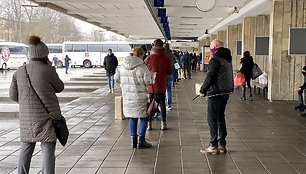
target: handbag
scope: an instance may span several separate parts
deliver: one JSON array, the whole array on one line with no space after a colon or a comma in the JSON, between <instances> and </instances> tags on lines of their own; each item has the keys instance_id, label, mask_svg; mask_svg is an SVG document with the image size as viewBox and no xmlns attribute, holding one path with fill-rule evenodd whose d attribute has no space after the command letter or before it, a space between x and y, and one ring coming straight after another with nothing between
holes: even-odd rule
<instances>
[{"instance_id":1,"label":"handbag","mask_svg":"<svg viewBox=\"0 0 306 174\"><path fill-rule=\"evenodd\" d=\"M36 96L39 100L41 104L42 104L49 116L52 120L52 122L55 132L57 138L62 146L65 146L67 142L69 134L69 131L66 123L66 119L62 116L61 117L59 120L54 119L51 114L47 108L44 104L39 96L32 85L29 75L27 71L26 65L24 65L26 76L29 82L30 86L34 92Z\"/></svg>"},{"instance_id":2,"label":"handbag","mask_svg":"<svg viewBox=\"0 0 306 174\"><path fill-rule=\"evenodd\" d=\"M148 117L153 117L157 111L158 110L159 100L156 94L152 93L154 94L151 94L150 98L151 98L150 102L147 103L147 106L146 113ZM152 87L153 89L153 84Z\"/></svg>"},{"instance_id":3,"label":"handbag","mask_svg":"<svg viewBox=\"0 0 306 174\"><path fill-rule=\"evenodd\" d=\"M255 63L254 64L252 70L252 78L253 80L257 78L258 77L263 74L263 73L259 66Z\"/></svg>"},{"instance_id":4,"label":"handbag","mask_svg":"<svg viewBox=\"0 0 306 174\"><path fill-rule=\"evenodd\" d=\"M245 84L245 78L244 74L243 74L240 72L238 72L235 77L234 80L234 86L238 87L246 85Z\"/></svg>"}]
</instances>

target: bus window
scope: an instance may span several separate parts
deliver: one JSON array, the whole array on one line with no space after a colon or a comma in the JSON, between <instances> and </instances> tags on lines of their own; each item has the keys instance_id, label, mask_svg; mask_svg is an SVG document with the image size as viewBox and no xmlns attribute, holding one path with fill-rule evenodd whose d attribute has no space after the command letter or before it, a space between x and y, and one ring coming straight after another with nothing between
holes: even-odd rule
<instances>
[{"instance_id":1,"label":"bus window","mask_svg":"<svg viewBox=\"0 0 306 174\"><path fill-rule=\"evenodd\" d=\"M117 52L118 51L118 47L117 49L118 45L116 44L104 44L103 47L103 52L107 52L109 50L107 49L112 49L112 52Z\"/></svg>"},{"instance_id":2,"label":"bus window","mask_svg":"<svg viewBox=\"0 0 306 174\"><path fill-rule=\"evenodd\" d=\"M130 52L131 50L131 49L130 45L126 44L119 44L118 47L118 52Z\"/></svg>"},{"instance_id":3,"label":"bus window","mask_svg":"<svg viewBox=\"0 0 306 174\"><path fill-rule=\"evenodd\" d=\"M73 44L73 52L86 52L87 50L87 44Z\"/></svg>"},{"instance_id":4,"label":"bus window","mask_svg":"<svg viewBox=\"0 0 306 174\"><path fill-rule=\"evenodd\" d=\"M15 54L26 54L27 52L26 51L26 47L18 46L9 46L10 53Z\"/></svg>"},{"instance_id":5,"label":"bus window","mask_svg":"<svg viewBox=\"0 0 306 174\"><path fill-rule=\"evenodd\" d=\"M71 44L65 44L65 52L73 52L73 45Z\"/></svg>"},{"instance_id":6,"label":"bus window","mask_svg":"<svg viewBox=\"0 0 306 174\"><path fill-rule=\"evenodd\" d=\"M88 52L102 52L102 44L88 44Z\"/></svg>"},{"instance_id":7,"label":"bus window","mask_svg":"<svg viewBox=\"0 0 306 174\"><path fill-rule=\"evenodd\" d=\"M60 46L48 46L49 52L50 53L61 53L62 51L62 47Z\"/></svg>"}]
</instances>

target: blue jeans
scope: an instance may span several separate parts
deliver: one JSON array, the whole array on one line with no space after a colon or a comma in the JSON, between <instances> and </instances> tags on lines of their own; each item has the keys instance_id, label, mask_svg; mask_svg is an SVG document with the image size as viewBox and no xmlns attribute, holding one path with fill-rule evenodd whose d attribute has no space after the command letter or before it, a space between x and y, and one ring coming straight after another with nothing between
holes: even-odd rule
<instances>
[{"instance_id":1,"label":"blue jeans","mask_svg":"<svg viewBox=\"0 0 306 174\"><path fill-rule=\"evenodd\" d=\"M168 101L167 105L168 103L168 108L171 108L172 100L172 89L171 91L172 85L172 80L167 80L166 83L166 93Z\"/></svg>"},{"instance_id":2,"label":"blue jeans","mask_svg":"<svg viewBox=\"0 0 306 174\"><path fill-rule=\"evenodd\" d=\"M177 83L178 75L178 70L176 70L178 69L174 70L172 76L173 80L173 84L174 86L176 81Z\"/></svg>"},{"instance_id":3,"label":"blue jeans","mask_svg":"<svg viewBox=\"0 0 306 174\"><path fill-rule=\"evenodd\" d=\"M143 118L140 118L140 122L138 132L138 136L141 137L145 137L147 126L148 120L147 122L147 117ZM132 136L136 136L137 134L137 128L138 122L138 118L130 118L129 124L130 130L130 135Z\"/></svg>"},{"instance_id":4,"label":"blue jeans","mask_svg":"<svg viewBox=\"0 0 306 174\"><path fill-rule=\"evenodd\" d=\"M108 81L109 89L114 89L114 75L108 75Z\"/></svg>"},{"instance_id":5,"label":"blue jeans","mask_svg":"<svg viewBox=\"0 0 306 174\"><path fill-rule=\"evenodd\" d=\"M69 65L70 64L66 65L65 66L65 73L67 74L68 73Z\"/></svg>"},{"instance_id":6,"label":"blue jeans","mask_svg":"<svg viewBox=\"0 0 306 174\"><path fill-rule=\"evenodd\" d=\"M221 96L217 96L208 98L208 112L207 119L210 130L211 139L210 144L211 142L212 147L218 147L218 141L220 145L226 145L226 140L227 132L225 118L225 114L224 114L227 102L229 98L229 95L219 95ZM218 133L219 135L219 140L218 137Z\"/></svg>"}]
</instances>

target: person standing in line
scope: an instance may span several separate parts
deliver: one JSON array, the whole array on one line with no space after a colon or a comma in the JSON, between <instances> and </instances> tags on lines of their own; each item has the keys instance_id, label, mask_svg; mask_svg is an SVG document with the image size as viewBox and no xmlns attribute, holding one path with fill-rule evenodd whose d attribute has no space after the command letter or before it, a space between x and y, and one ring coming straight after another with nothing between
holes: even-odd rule
<instances>
[{"instance_id":1,"label":"person standing in line","mask_svg":"<svg viewBox=\"0 0 306 174\"><path fill-rule=\"evenodd\" d=\"M185 75L188 75L188 79L191 79L191 75L190 70L191 65L189 56L188 52L185 52L181 58L181 62L183 67L183 70L184 78L187 79L187 76ZM187 74L186 72L187 70Z\"/></svg>"},{"instance_id":2,"label":"person standing in line","mask_svg":"<svg viewBox=\"0 0 306 174\"><path fill-rule=\"evenodd\" d=\"M69 65L71 60L67 54L65 57L65 73L67 74L68 73Z\"/></svg>"},{"instance_id":3,"label":"person standing in line","mask_svg":"<svg viewBox=\"0 0 306 174\"><path fill-rule=\"evenodd\" d=\"M110 93L114 93L114 77L118 63L117 57L112 53L112 49L109 49L107 55L104 60L104 62L103 64L106 71L106 74L108 78L109 92Z\"/></svg>"},{"instance_id":4,"label":"person standing in line","mask_svg":"<svg viewBox=\"0 0 306 174\"><path fill-rule=\"evenodd\" d=\"M243 58L241 60L241 66L240 71L243 75L244 73L245 81L249 89L249 100L253 100L252 94L252 90L250 82L251 82L252 74L253 76L252 71L254 64L253 57L251 56L249 51L245 51L243 54ZM239 99L243 100L246 100L246 85L244 85L243 88L243 96Z\"/></svg>"},{"instance_id":5,"label":"person standing in line","mask_svg":"<svg viewBox=\"0 0 306 174\"><path fill-rule=\"evenodd\" d=\"M178 68L174 66L173 69L174 67L173 72L173 74L172 79L173 77L173 82L172 87L176 87L175 86L179 80L178 79L178 74L180 67L180 60L176 51L174 49L173 54L174 60L174 64L175 64L179 65L179 68Z\"/></svg>"},{"instance_id":6,"label":"person standing in line","mask_svg":"<svg viewBox=\"0 0 306 174\"><path fill-rule=\"evenodd\" d=\"M173 73L170 75L167 74L166 87L167 106L167 109L170 110L172 109L172 86L173 80L172 75ZM174 69L174 62L175 62L174 58L172 54L172 50L171 52L170 47L168 43L165 43L164 46L165 50L165 54L169 59L172 66L173 71Z\"/></svg>"},{"instance_id":7,"label":"person standing in line","mask_svg":"<svg viewBox=\"0 0 306 174\"><path fill-rule=\"evenodd\" d=\"M145 61L151 73L157 73L156 75L155 82L154 84L149 86L148 88L150 95L150 100L152 100L154 96L156 96L160 102L159 104L161 109L162 116L161 123L161 130L167 130L166 117L165 95L166 89L166 83L167 75L171 75L172 73L172 65L169 59L165 54L165 50L163 47L163 41L160 39L156 39L154 42L153 53L146 58ZM151 120L149 120L148 130L152 130Z\"/></svg>"},{"instance_id":8,"label":"person standing in line","mask_svg":"<svg viewBox=\"0 0 306 174\"><path fill-rule=\"evenodd\" d=\"M19 111L20 133L21 147L18 165L18 174L29 174L31 159L35 148L36 142L41 142L42 158L42 173L47 174L55 174L55 152L56 140L57 140L54 128L52 123L52 119L48 114L30 86L29 88L29 82L26 75L26 69L29 76L33 87L40 97L43 102L49 110L54 120L55 119L61 119L61 112L58 99L56 94L64 90L64 84L59 77L48 58L49 51L47 46L36 36L31 36L29 39L29 56L30 60L29 64L19 67L13 76L9 91L9 95L12 100L19 103Z\"/></svg>"},{"instance_id":9,"label":"person standing in line","mask_svg":"<svg viewBox=\"0 0 306 174\"><path fill-rule=\"evenodd\" d=\"M216 39L211 42L210 49L212 57L209 63L209 70L207 74L206 78L201 87L200 92L203 97L207 96L208 98L207 119L210 130L210 137L211 135L210 145L206 148L201 149L200 152L203 153L214 154L225 153L227 152L226 145L226 140L227 132L225 118L225 111L227 102L230 94L234 89L233 71L232 64L232 58L231 53L229 49L223 47L223 44L220 40ZM219 134L219 139L217 138Z\"/></svg>"},{"instance_id":10,"label":"person standing in line","mask_svg":"<svg viewBox=\"0 0 306 174\"><path fill-rule=\"evenodd\" d=\"M146 112L146 107L148 100L148 96L147 89L148 85L154 82L153 76L150 72L142 59L144 54L144 50L140 48L135 48L131 56L125 57L123 64L117 70L115 76L116 82L120 84L122 90L123 102L123 110L125 117L130 118L129 126L130 130L131 139L133 148L149 148L153 146L145 140L145 136L148 122ZM140 122L137 136L137 131L138 119L140 119Z\"/></svg>"}]
</instances>

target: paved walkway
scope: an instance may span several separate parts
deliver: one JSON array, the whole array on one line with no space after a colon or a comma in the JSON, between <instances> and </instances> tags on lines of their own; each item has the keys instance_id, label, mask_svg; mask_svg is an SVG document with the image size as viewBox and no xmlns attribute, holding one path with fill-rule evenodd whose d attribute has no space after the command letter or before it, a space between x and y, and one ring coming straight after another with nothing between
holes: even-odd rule
<instances>
[{"instance_id":1,"label":"paved walkway","mask_svg":"<svg viewBox=\"0 0 306 174\"><path fill-rule=\"evenodd\" d=\"M70 133L68 144L64 147L57 144L56 155L56 174L92 174L96 173L101 174L207 174L262 174L266 173L277 174L306 173L306 119L297 116L297 111L293 110L294 102L269 102L258 95L254 95L254 101L239 101L239 90L231 95L226 112L228 131L228 154L215 156L209 155L202 155L199 151L203 146L207 146L209 142L209 131L206 119L206 112L207 102L204 97L192 102L194 94L194 83L201 82L204 77L204 73L194 73L192 80L182 80L173 90L173 110L167 112L169 130L160 132L160 120L153 120L153 130L147 133L147 137L154 147L150 149L131 149L128 127L128 120L114 120L114 96L119 95L119 88L114 95L108 94L106 85L100 88L66 104L62 108L64 115L67 119ZM16 118L0 119L0 174L15 173L20 148L18 122ZM37 145L34 156L32 160L30 173L40 173L41 163L41 154L39 145Z\"/></svg>"}]
</instances>

